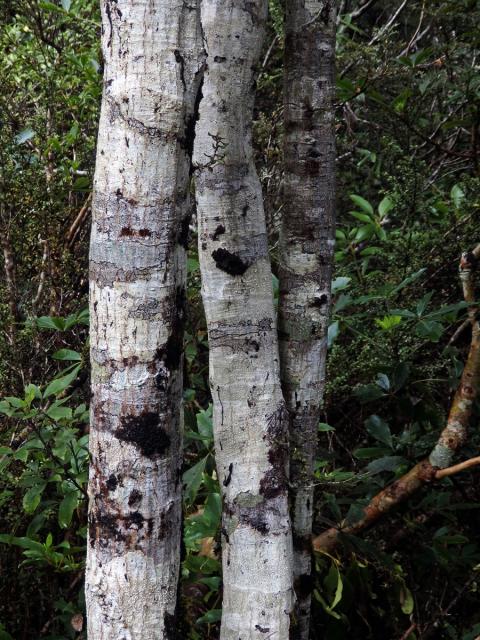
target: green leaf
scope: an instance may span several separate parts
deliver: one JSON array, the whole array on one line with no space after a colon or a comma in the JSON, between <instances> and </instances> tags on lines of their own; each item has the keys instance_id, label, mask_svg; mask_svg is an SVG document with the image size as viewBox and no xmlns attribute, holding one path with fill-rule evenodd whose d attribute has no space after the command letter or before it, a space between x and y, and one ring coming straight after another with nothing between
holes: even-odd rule
<instances>
[{"instance_id":1,"label":"green leaf","mask_svg":"<svg viewBox=\"0 0 480 640\"><path fill-rule=\"evenodd\" d=\"M31 514L35 511L39 504L41 499L42 494L45 488L46 484L45 482L42 482L30 488L25 494L23 498L22 504L24 509L27 514Z\"/></svg>"},{"instance_id":2,"label":"green leaf","mask_svg":"<svg viewBox=\"0 0 480 640\"><path fill-rule=\"evenodd\" d=\"M400 593L400 599L401 609L404 614L409 615L413 614L414 606L414 602L412 594L410 590L404 585L402 585Z\"/></svg>"},{"instance_id":3,"label":"green leaf","mask_svg":"<svg viewBox=\"0 0 480 640\"><path fill-rule=\"evenodd\" d=\"M391 315L389 316L384 316L382 319L376 318L374 323L384 331L390 331L400 324L403 318L399 315Z\"/></svg>"},{"instance_id":4,"label":"green leaf","mask_svg":"<svg viewBox=\"0 0 480 640\"><path fill-rule=\"evenodd\" d=\"M452 187L450 194L450 196L454 204L455 208L459 208L461 204L463 199L465 198L465 194L461 187L457 184Z\"/></svg>"},{"instance_id":5,"label":"green leaf","mask_svg":"<svg viewBox=\"0 0 480 640\"><path fill-rule=\"evenodd\" d=\"M76 378L80 369L80 366L76 366L70 373L62 377L54 379L47 387L44 393L44 399L52 395L57 395L66 389Z\"/></svg>"},{"instance_id":6,"label":"green leaf","mask_svg":"<svg viewBox=\"0 0 480 640\"><path fill-rule=\"evenodd\" d=\"M367 431L374 439L386 445L391 448L393 447L392 435L388 424L381 418L377 415L374 414L367 418L364 423Z\"/></svg>"},{"instance_id":7,"label":"green leaf","mask_svg":"<svg viewBox=\"0 0 480 640\"><path fill-rule=\"evenodd\" d=\"M212 609L197 619L196 624L211 624L217 622L221 620L222 613L222 609Z\"/></svg>"},{"instance_id":8,"label":"green leaf","mask_svg":"<svg viewBox=\"0 0 480 640\"><path fill-rule=\"evenodd\" d=\"M36 319L36 323L39 328L44 329L51 329L63 331L65 327L65 323L63 318L47 316L43 316Z\"/></svg>"},{"instance_id":9,"label":"green leaf","mask_svg":"<svg viewBox=\"0 0 480 640\"><path fill-rule=\"evenodd\" d=\"M208 456L206 456L194 465L183 474L184 494L187 503L192 504L194 502L202 482L202 479Z\"/></svg>"},{"instance_id":10,"label":"green leaf","mask_svg":"<svg viewBox=\"0 0 480 640\"><path fill-rule=\"evenodd\" d=\"M321 432L330 432L335 431L335 428L326 423L319 422L318 429Z\"/></svg>"},{"instance_id":11,"label":"green leaf","mask_svg":"<svg viewBox=\"0 0 480 640\"><path fill-rule=\"evenodd\" d=\"M336 277L332 282L331 286L331 290L332 294L336 294L339 291L347 288L351 282L351 278L349 277Z\"/></svg>"},{"instance_id":12,"label":"green leaf","mask_svg":"<svg viewBox=\"0 0 480 640\"><path fill-rule=\"evenodd\" d=\"M372 224L374 222L372 218L367 214L355 211L350 211L349 214L360 221L368 224Z\"/></svg>"},{"instance_id":13,"label":"green leaf","mask_svg":"<svg viewBox=\"0 0 480 640\"><path fill-rule=\"evenodd\" d=\"M432 342L438 342L443 333L444 329L442 325L438 322L434 321L423 320L419 322L416 328L416 332L419 337L426 338Z\"/></svg>"},{"instance_id":14,"label":"green leaf","mask_svg":"<svg viewBox=\"0 0 480 640\"><path fill-rule=\"evenodd\" d=\"M57 351L53 354L53 358L57 360L68 361L82 361L82 355L76 351L69 349L64 348Z\"/></svg>"},{"instance_id":15,"label":"green leaf","mask_svg":"<svg viewBox=\"0 0 480 640\"><path fill-rule=\"evenodd\" d=\"M329 349L333 344L338 336L340 332L340 325L338 321L335 321L329 325L327 335L327 343Z\"/></svg>"},{"instance_id":16,"label":"green leaf","mask_svg":"<svg viewBox=\"0 0 480 640\"><path fill-rule=\"evenodd\" d=\"M372 447L366 447L364 448L359 448L354 451L354 456L358 459L369 459L382 457L389 454L392 450L390 448Z\"/></svg>"},{"instance_id":17,"label":"green leaf","mask_svg":"<svg viewBox=\"0 0 480 640\"><path fill-rule=\"evenodd\" d=\"M207 410L202 410L196 414L197 427L199 432L204 438L212 438L213 436L212 408L212 404L208 406Z\"/></svg>"},{"instance_id":18,"label":"green leaf","mask_svg":"<svg viewBox=\"0 0 480 640\"><path fill-rule=\"evenodd\" d=\"M366 200L365 199L358 195L350 195L350 199L358 206L364 211L368 214L372 216L374 215L374 211L372 205Z\"/></svg>"},{"instance_id":19,"label":"green leaf","mask_svg":"<svg viewBox=\"0 0 480 640\"><path fill-rule=\"evenodd\" d=\"M67 407L59 406L52 406L47 410L47 414L52 420L57 421L63 419L72 419L72 409Z\"/></svg>"},{"instance_id":20,"label":"green leaf","mask_svg":"<svg viewBox=\"0 0 480 640\"><path fill-rule=\"evenodd\" d=\"M378 399L386 395L382 389L378 385L374 384L368 384L355 388L354 393L362 403L370 402Z\"/></svg>"},{"instance_id":21,"label":"green leaf","mask_svg":"<svg viewBox=\"0 0 480 640\"><path fill-rule=\"evenodd\" d=\"M70 9L71 5L71 0L61 0L61 3L63 8L67 13Z\"/></svg>"},{"instance_id":22,"label":"green leaf","mask_svg":"<svg viewBox=\"0 0 480 640\"><path fill-rule=\"evenodd\" d=\"M63 528L68 528L71 522L73 514L78 505L78 495L76 491L74 492L70 492L65 495L60 504L58 514L58 519L59 525Z\"/></svg>"},{"instance_id":23,"label":"green leaf","mask_svg":"<svg viewBox=\"0 0 480 640\"><path fill-rule=\"evenodd\" d=\"M393 201L387 196L381 200L381 201L378 206L378 211L381 219L383 219L393 207L394 205Z\"/></svg>"}]
</instances>

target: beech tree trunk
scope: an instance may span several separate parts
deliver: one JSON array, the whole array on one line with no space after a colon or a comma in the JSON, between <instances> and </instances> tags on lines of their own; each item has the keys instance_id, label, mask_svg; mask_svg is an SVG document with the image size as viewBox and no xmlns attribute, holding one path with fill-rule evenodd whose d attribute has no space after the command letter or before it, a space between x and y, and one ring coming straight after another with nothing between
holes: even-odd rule
<instances>
[{"instance_id":1,"label":"beech tree trunk","mask_svg":"<svg viewBox=\"0 0 480 640\"><path fill-rule=\"evenodd\" d=\"M311 548L315 446L324 385L328 324L331 294L330 289L334 246L335 152L334 115L335 0L287 0L285 29L284 150L284 201L279 250L280 267L279 332L283 391L291 419L290 434L290 479L296 601L291 638L308 640L311 602Z\"/></svg>"},{"instance_id":2,"label":"beech tree trunk","mask_svg":"<svg viewBox=\"0 0 480 640\"><path fill-rule=\"evenodd\" d=\"M263 0L253 3L246 0L202 0L201 15L207 58L194 152L202 293L207 319L210 350L210 382L214 408L214 430L218 476L223 494L223 610L220 640L288 640L292 593L291 535L289 522L286 473L288 458L287 415L281 390L276 322L273 302L272 281L261 189L252 158L251 134L255 70L259 58L268 6Z\"/></svg>"},{"instance_id":3,"label":"beech tree trunk","mask_svg":"<svg viewBox=\"0 0 480 640\"><path fill-rule=\"evenodd\" d=\"M89 490L89 536L86 583L89 640L146 640L174 638L181 537L181 461L183 326L186 253L189 218L189 174L194 122L193 111L201 61L197 46L198 12L193 1L186 5L168 0L102 0L102 40L105 68L92 213L93 217L90 260L91 286L90 290L92 386L90 445L91 459Z\"/></svg>"}]
</instances>

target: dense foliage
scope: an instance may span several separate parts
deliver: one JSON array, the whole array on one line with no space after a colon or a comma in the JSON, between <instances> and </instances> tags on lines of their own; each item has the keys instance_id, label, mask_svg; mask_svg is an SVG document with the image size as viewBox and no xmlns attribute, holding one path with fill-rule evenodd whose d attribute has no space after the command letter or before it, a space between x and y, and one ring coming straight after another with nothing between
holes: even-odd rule
<instances>
[{"instance_id":1,"label":"dense foliage","mask_svg":"<svg viewBox=\"0 0 480 640\"><path fill-rule=\"evenodd\" d=\"M430 452L445 421L463 366L470 338L457 272L460 254L479 242L480 79L478 59L480 4L475 0L402 1L342 0L338 22L338 77L337 110L338 186L335 294L329 336L328 384L319 436L317 470L316 531L356 515L371 496ZM3 259L0 293L0 566L0 640L83 638L83 567L86 538L86 484L88 465L88 354L87 271L89 206L101 85L100 18L96 0L12 0L0 6L0 80L0 207ZM335 555L318 555L314 583L314 638L441 638L472 640L480 635L477 576L480 565L478 471L474 469L427 487L365 535L345 538ZM221 604L219 547L220 495L215 471L208 378L208 347L199 289L199 270L192 227L188 287L189 312L185 356L185 509L181 636L190 640L216 638ZM258 165L264 189L275 274L277 229L282 205L282 7L272 0L265 55L259 78L255 130ZM477 407L468 444L459 453L459 460L475 455L479 447Z\"/></svg>"}]
</instances>

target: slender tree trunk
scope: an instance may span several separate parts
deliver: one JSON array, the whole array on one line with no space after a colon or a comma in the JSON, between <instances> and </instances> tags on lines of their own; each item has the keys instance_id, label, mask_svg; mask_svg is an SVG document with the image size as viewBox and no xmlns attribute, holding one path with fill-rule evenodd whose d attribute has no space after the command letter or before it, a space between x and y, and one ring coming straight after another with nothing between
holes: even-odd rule
<instances>
[{"instance_id":1,"label":"slender tree trunk","mask_svg":"<svg viewBox=\"0 0 480 640\"><path fill-rule=\"evenodd\" d=\"M221 640L284 640L288 639L292 596L291 539L288 510L286 469L288 460L287 416L280 383L278 348L272 290L272 281L261 189L252 158L251 131L255 71L262 43L267 10L266 2L250 2L246 0L203 0L201 12L205 46L208 54L193 159L197 170L196 187L202 291L208 325L210 352L210 382L214 406L214 428L218 476L223 494L223 572L224 590Z\"/></svg>"},{"instance_id":2,"label":"slender tree trunk","mask_svg":"<svg viewBox=\"0 0 480 640\"><path fill-rule=\"evenodd\" d=\"M185 257L189 217L189 174L194 122L193 110L200 63L197 51L198 12L193 1L186 5L168 0L102 0L102 12L105 71L92 210L90 277L92 392L90 444L91 451L89 529L86 586L89 640L146 640L174 638L181 537L181 465L183 322L185 295Z\"/></svg>"},{"instance_id":3,"label":"slender tree trunk","mask_svg":"<svg viewBox=\"0 0 480 640\"><path fill-rule=\"evenodd\" d=\"M287 0L286 9L285 73L284 204L280 240L280 279L279 328L283 391L291 419L290 440L290 471L296 605L291 637L305 640L309 639L312 513L313 507L313 477L317 430L323 393L327 344L326 337L330 306L330 289L334 240L335 156L334 119L335 1Z\"/></svg>"}]
</instances>

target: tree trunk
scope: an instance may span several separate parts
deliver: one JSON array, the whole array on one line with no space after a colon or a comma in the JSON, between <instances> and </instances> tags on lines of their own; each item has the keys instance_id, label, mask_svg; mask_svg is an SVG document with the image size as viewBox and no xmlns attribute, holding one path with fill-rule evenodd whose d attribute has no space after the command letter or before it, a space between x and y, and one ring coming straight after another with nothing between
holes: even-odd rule
<instances>
[{"instance_id":1,"label":"tree trunk","mask_svg":"<svg viewBox=\"0 0 480 640\"><path fill-rule=\"evenodd\" d=\"M188 6L168 0L103 0L102 11L105 71L92 210L90 277L92 392L90 442L91 460L89 490L89 536L86 583L88 633L90 640L148 640L174 638L181 537L181 461L183 328L186 252L189 217L189 171L195 118L193 112L200 60L196 47L199 14L193 3Z\"/></svg>"},{"instance_id":2,"label":"tree trunk","mask_svg":"<svg viewBox=\"0 0 480 640\"><path fill-rule=\"evenodd\" d=\"M288 461L287 416L279 378L279 360L271 274L261 189L252 158L251 133L255 70L260 53L267 11L266 1L254 3L245 0L203 0L201 9L204 40L208 55L194 152L202 291L208 326L210 353L210 382L214 408L214 428L218 476L223 494L223 608L221 640L284 640L288 639L292 596L291 539L288 510L286 467Z\"/></svg>"},{"instance_id":3,"label":"tree trunk","mask_svg":"<svg viewBox=\"0 0 480 640\"><path fill-rule=\"evenodd\" d=\"M335 1L315 2L308 0L288 0L286 10L285 72L284 203L280 239L280 268L279 333L283 391L291 419L290 440L290 475L296 605L291 638L309 639L311 566L311 547L315 445L324 385L327 342L326 338L331 296L330 289L334 240L335 158L334 117Z\"/></svg>"}]
</instances>

